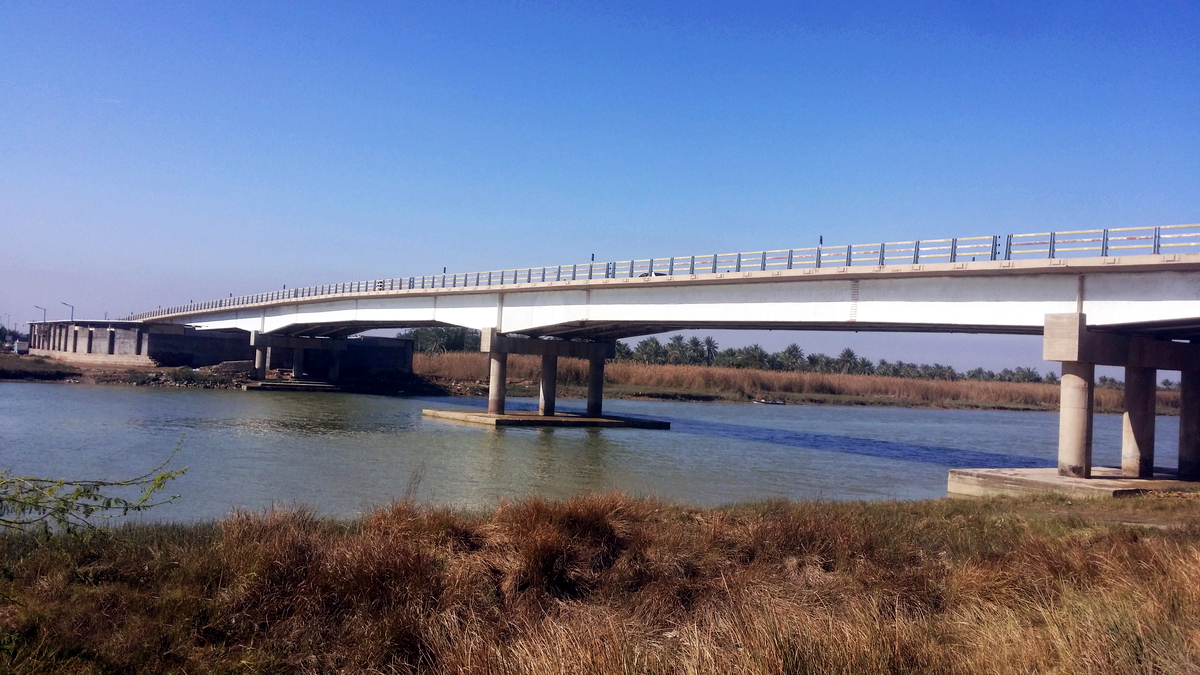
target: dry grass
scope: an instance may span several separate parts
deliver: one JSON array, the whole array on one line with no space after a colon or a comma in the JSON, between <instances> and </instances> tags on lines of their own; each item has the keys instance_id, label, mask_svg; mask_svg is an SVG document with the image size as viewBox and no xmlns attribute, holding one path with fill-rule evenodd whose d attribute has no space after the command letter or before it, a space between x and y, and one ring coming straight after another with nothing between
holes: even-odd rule
<instances>
[{"instance_id":1,"label":"dry grass","mask_svg":"<svg viewBox=\"0 0 1200 675\"><path fill-rule=\"evenodd\" d=\"M398 502L355 523L328 522L303 512L241 513L214 525L126 527L110 534L40 543L17 535L1 539L5 577L0 604L0 668L13 673L318 672L533 674L572 673L1179 673L1200 670L1200 528L1146 531L1070 518L1021 518L1028 503L946 501L915 503L768 503L705 511L615 495L592 495L559 502L532 499L473 516Z\"/></svg>"},{"instance_id":2,"label":"dry grass","mask_svg":"<svg viewBox=\"0 0 1200 675\"><path fill-rule=\"evenodd\" d=\"M732 400L761 398L782 399L798 402L819 402L825 397L848 398L931 407L1006 407L1037 409L1057 409L1059 392L1058 385L1022 383L922 380L861 375L822 374L806 372L786 372L679 365L649 365L631 362L614 362L606 367L606 384L615 386L612 395L679 393L707 394ZM437 355L417 354L414 359L414 371L423 375L458 381L483 382L487 376L487 355L482 353L446 353ZM510 355L508 369L509 382L536 382L540 376L540 359L534 356ZM586 386L587 366L585 361L574 359L559 359L559 385ZM1107 412L1124 410L1123 393L1117 390L1096 389L1096 409ZM1179 392L1159 392L1159 409L1164 412L1178 411Z\"/></svg>"}]
</instances>

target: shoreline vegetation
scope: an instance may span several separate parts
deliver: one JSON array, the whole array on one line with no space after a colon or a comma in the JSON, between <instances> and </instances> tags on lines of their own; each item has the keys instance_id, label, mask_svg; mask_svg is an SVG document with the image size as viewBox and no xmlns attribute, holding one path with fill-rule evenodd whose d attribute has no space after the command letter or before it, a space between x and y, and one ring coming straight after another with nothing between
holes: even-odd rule
<instances>
[{"instance_id":1,"label":"shoreline vegetation","mask_svg":"<svg viewBox=\"0 0 1200 675\"><path fill-rule=\"evenodd\" d=\"M1195 495L1169 494L1114 500L1042 498L905 502L764 502L703 509L612 493L554 501L532 498L473 513L400 501L349 522L325 519L303 510L236 513L217 522L141 524L48 537L13 530L0 535L0 668L12 673L362 672L554 675L572 673L1064 673L1194 672L1200 665L1200 532Z\"/></svg>"}]
</instances>

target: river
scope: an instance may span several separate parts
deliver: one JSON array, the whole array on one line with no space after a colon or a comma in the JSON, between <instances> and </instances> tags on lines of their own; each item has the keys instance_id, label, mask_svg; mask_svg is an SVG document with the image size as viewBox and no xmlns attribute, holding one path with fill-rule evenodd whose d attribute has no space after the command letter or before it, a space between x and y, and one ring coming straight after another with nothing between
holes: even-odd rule
<instances>
[{"instance_id":1,"label":"river","mask_svg":"<svg viewBox=\"0 0 1200 675\"><path fill-rule=\"evenodd\" d=\"M267 392L0 382L0 469L15 475L111 479L137 475L157 465L181 442L171 466L189 469L168 487L180 499L149 512L151 518L184 521L219 517L236 508L263 509L273 504L310 506L322 515L352 516L401 497L465 508L486 508L501 499L537 495L561 499L578 493L614 490L707 506L762 499L921 499L943 497L949 468L1052 466L1056 451L1057 417L1054 413L606 400L606 412L670 420L671 431L624 429L492 429L422 418L423 407L482 407L483 400L456 398L406 398L351 394ZM1119 465L1120 416L1095 416L1095 464ZM1159 417L1157 466L1174 466L1178 418ZM532 408L536 401L509 398L510 408ZM561 410L582 410L582 401L559 400Z\"/></svg>"}]
</instances>

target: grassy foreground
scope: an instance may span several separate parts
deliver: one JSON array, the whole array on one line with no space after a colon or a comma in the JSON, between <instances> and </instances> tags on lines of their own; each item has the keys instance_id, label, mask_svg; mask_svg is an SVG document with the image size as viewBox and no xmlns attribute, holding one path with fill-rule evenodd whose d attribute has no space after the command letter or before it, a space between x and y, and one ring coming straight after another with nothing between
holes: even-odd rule
<instances>
[{"instance_id":1,"label":"grassy foreground","mask_svg":"<svg viewBox=\"0 0 1200 675\"><path fill-rule=\"evenodd\" d=\"M531 499L473 515L398 503L353 522L328 521L298 511L235 515L214 524L136 525L82 537L39 541L21 534L1 537L0 670L17 673L208 672L219 673L368 672L391 673L1178 673L1200 670L1200 531L1193 501L1148 498L1088 504L1080 514L1067 501L936 501L912 503L767 503L703 510L617 495L592 495L559 502ZM1136 528L1112 522L1149 515L1168 517L1181 524L1168 528Z\"/></svg>"},{"instance_id":2,"label":"grassy foreground","mask_svg":"<svg viewBox=\"0 0 1200 675\"><path fill-rule=\"evenodd\" d=\"M1031 410L1058 410L1059 386L1050 384L1002 382L926 380L866 375L830 374L682 365L650 365L619 360L606 366L606 398L638 398L746 401L752 399L784 400L791 403ZM417 374L433 378L462 393L486 392L487 355L482 353L452 352L439 354L415 354L413 368ZM540 372L540 357L510 354L508 361L509 392L515 395L535 395ZM588 363L578 359L559 359L559 396L584 396L587 379ZM1096 388L1095 401L1097 412L1124 412L1123 391ZM1159 414L1178 414L1179 391L1159 391L1158 402Z\"/></svg>"}]
</instances>

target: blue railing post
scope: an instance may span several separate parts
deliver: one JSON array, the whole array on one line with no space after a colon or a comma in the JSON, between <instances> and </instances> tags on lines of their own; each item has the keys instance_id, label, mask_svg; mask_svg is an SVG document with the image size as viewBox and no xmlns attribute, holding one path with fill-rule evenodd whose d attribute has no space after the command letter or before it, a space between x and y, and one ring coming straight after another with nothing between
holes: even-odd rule
<instances>
[{"instance_id":1,"label":"blue railing post","mask_svg":"<svg viewBox=\"0 0 1200 675\"><path fill-rule=\"evenodd\" d=\"M788 254L787 261L787 265L786 269L790 270L793 269L794 249L789 249Z\"/></svg>"},{"instance_id":2,"label":"blue railing post","mask_svg":"<svg viewBox=\"0 0 1200 675\"><path fill-rule=\"evenodd\" d=\"M1161 246L1161 227L1154 227L1153 232L1153 249L1153 254L1159 254Z\"/></svg>"},{"instance_id":3,"label":"blue railing post","mask_svg":"<svg viewBox=\"0 0 1200 675\"><path fill-rule=\"evenodd\" d=\"M956 262L957 254L957 238L951 238L951 246L949 258L949 262Z\"/></svg>"},{"instance_id":4,"label":"blue railing post","mask_svg":"<svg viewBox=\"0 0 1200 675\"><path fill-rule=\"evenodd\" d=\"M882 268L885 264L885 243L880 242L879 247L878 266Z\"/></svg>"},{"instance_id":5,"label":"blue railing post","mask_svg":"<svg viewBox=\"0 0 1200 675\"><path fill-rule=\"evenodd\" d=\"M740 272L741 268L742 254L738 252L736 255L735 272Z\"/></svg>"},{"instance_id":6,"label":"blue railing post","mask_svg":"<svg viewBox=\"0 0 1200 675\"><path fill-rule=\"evenodd\" d=\"M822 250L819 245L816 250L815 265L816 268L821 268L822 262Z\"/></svg>"},{"instance_id":7,"label":"blue railing post","mask_svg":"<svg viewBox=\"0 0 1200 675\"><path fill-rule=\"evenodd\" d=\"M913 248L913 257L912 264L915 265L919 264L920 250L920 240L915 240Z\"/></svg>"},{"instance_id":8,"label":"blue railing post","mask_svg":"<svg viewBox=\"0 0 1200 675\"><path fill-rule=\"evenodd\" d=\"M630 278L634 277L635 267L635 262L637 261L631 260L630 263L629 272L629 276Z\"/></svg>"},{"instance_id":9,"label":"blue railing post","mask_svg":"<svg viewBox=\"0 0 1200 675\"><path fill-rule=\"evenodd\" d=\"M847 245L846 260L845 264L847 267L852 266L852 245Z\"/></svg>"},{"instance_id":10,"label":"blue railing post","mask_svg":"<svg viewBox=\"0 0 1200 675\"><path fill-rule=\"evenodd\" d=\"M1055 258L1056 238L1056 233L1052 232L1049 234L1048 249L1048 258Z\"/></svg>"},{"instance_id":11,"label":"blue railing post","mask_svg":"<svg viewBox=\"0 0 1200 675\"><path fill-rule=\"evenodd\" d=\"M669 260L668 269L668 276L674 276L674 267L675 259L673 255Z\"/></svg>"},{"instance_id":12,"label":"blue railing post","mask_svg":"<svg viewBox=\"0 0 1200 675\"><path fill-rule=\"evenodd\" d=\"M1013 238L1013 234L1008 234L1006 238L1004 257L1005 261L1011 260Z\"/></svg>"},{"instance_id":13,"label":"blue railing post","mask_svg":"<svg viewBox=\"0 0 1200 675\"><path fill-rule=\"evenodd\" d=\"M766 251L761 252L761 258L760 271L765 271L767 264L767 258Z\"/></svg>"},{"instance_id":14,"label":"blue railing post","mask_svg":"<svg viewBox=\"0 0 1200 675\"><path fill-rule=\"evenodd\" d=\"M1109 241L1109 232L1107 228L1105 228L1102 233L1101 252L1101 257L1108 257Z\"/></svg>"},{"instance_id":15,"label":"blue railing post","mask_svg":"<svg viewBox=\"0 0 1200 675\"><path fill-rule=\"evenodd\" d=\"M990 260L994 261L998 258L999 242L999 235L993 235L992 237L990 249Z\"/></svg>"},{"instance_id":16,"label":"blue railing post","mask_svg":"<svg viewBox=\"0 0 1200 675\"><path fill-rule=\"evenodd\" d=\"M718 254L713 254L712 269L712 273L716 273L718 269Z\"/></svg>"}]
</instances>

